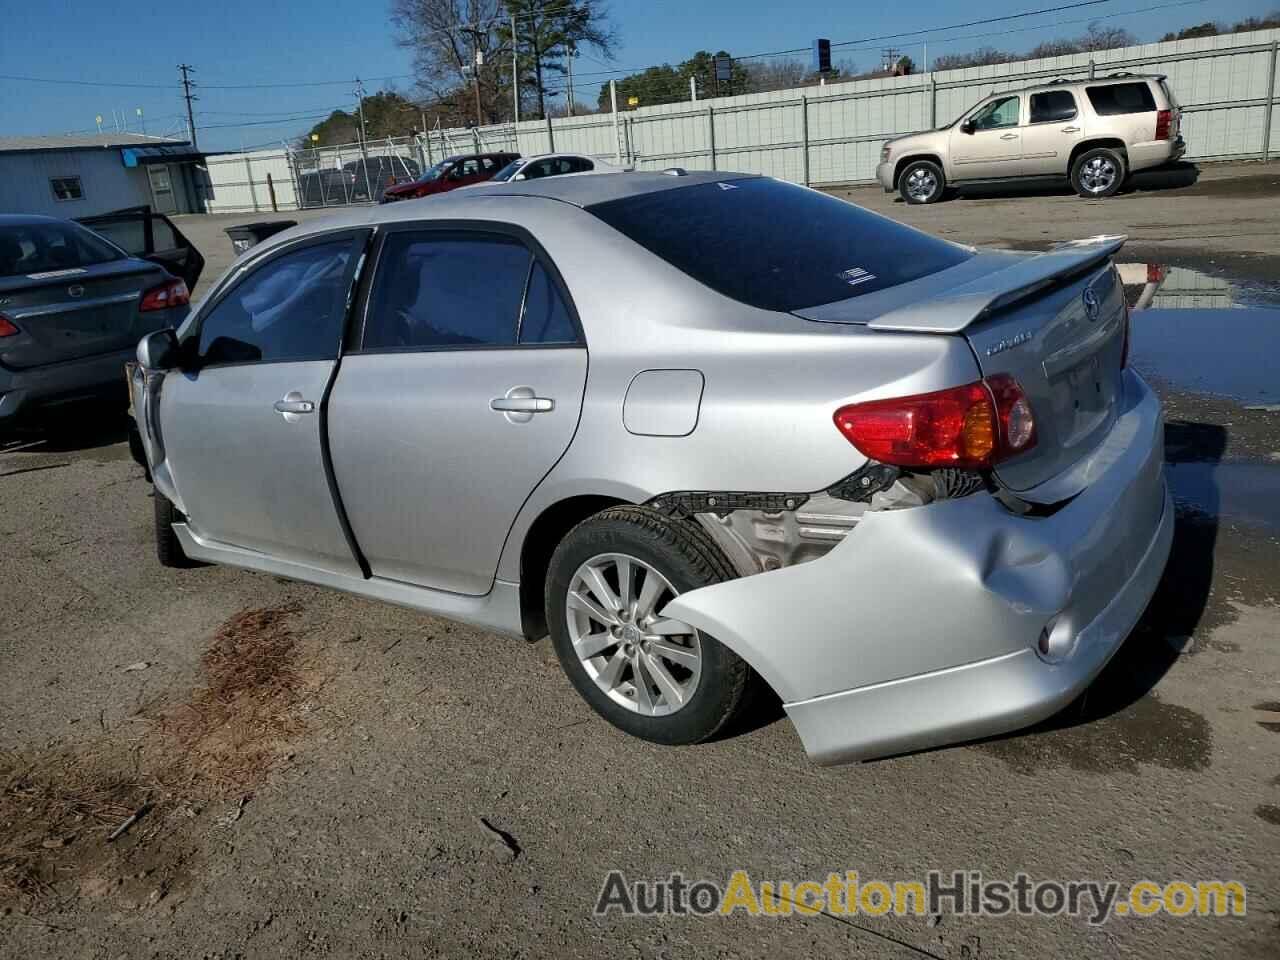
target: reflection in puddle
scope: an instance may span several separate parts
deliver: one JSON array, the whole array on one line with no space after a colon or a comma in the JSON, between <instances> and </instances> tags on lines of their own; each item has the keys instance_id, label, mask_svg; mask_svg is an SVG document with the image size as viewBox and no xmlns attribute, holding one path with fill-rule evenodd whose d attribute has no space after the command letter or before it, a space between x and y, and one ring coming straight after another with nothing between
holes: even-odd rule
<instances>
[{"instance_id":1,"label":"reflection in puddle","mask_svg":"<svg viewBox=\"0 0 1280 960\"><path fill-rule=\"evenodd\" d=\"M1180 510L1192 516L1212 520L1222 517L1272 531L1280 531L1280 471L1273 465L1243 462L1190 462L1166 464L1166 474L1171 490Z\"/></svg>"},{"instance_id":2,"label":"reflection in puddle","mask_svg":"<svg viewBox=\"0 0 1280 960\"><path fill-rule=\"evenodd\" d=\"M1280 284L1239 281L1208 275L1188 268L1133 263L1118 265L1132 312L1132 362L1139 371L1177 388L1236 399L1247 405L1268 405L1280 402L1280 378L1274 358L1280 357Z\"/></svg>"}]
</instances>

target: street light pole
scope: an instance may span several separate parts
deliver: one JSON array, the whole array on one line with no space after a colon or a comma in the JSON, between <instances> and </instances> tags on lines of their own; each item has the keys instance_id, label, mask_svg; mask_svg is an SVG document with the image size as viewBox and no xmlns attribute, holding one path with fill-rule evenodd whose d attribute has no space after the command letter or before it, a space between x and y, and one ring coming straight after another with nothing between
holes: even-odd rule
<instances>
[{"instance_id":1,"label":"street light pole","mask_svg":"<svg viewBox=\"0 0 1280 960\"><path fill-rule=\"evenodd\" d=\"M462 27L463 32L468 33L472 39L472 71L476 113L476 128L482 125L482 114L479 70L481 59L479 43L480 31L473 27Z\"/></svg>"}]
</instances>

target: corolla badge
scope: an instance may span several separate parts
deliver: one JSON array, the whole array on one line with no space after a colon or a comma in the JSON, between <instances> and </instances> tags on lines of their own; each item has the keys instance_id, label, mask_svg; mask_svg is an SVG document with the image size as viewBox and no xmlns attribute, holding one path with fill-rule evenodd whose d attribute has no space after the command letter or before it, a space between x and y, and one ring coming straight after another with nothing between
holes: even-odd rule
<instances>
[{"instance_id":1,"label":"corolla badge","mask_svg":"<svg viewBox=\"0 0 1280 960\"><path fill-rule=\"evenodd\" d=\"M1090 287L1083 292L1082 298L1086 315L1091 322L1097 320L1100 313L1100 301L1095 291Z\"/></svg>"},{"instance_id":2,"label":"corolla badge","mask_svg":"<svg viewBox=\"0 0 1280 960\"><path fill-rule=\"evenodd\" d=\"M1031 341L1034 335L1032 331L1028 330L1016 333L1006 338L1002 338L994 344L986 348L985 352L986 356L990 357Z\"/></svg>"}]
</instances>

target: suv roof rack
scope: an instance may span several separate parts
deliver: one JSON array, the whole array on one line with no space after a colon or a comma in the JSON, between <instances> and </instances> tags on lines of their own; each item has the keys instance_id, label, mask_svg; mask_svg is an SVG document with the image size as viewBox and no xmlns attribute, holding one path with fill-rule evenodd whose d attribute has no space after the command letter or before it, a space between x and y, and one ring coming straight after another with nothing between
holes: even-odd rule
<instances>
[{"instance_id":1,"label":"suv roof rack","mask_svg":"<svg viewBox=\"0 0 1280 960\"><path fill-rule=\"evenodd\" d=\"M1079 81L1064 77L1059 77L1047 82L1051 85L1081 82Z\"/></svg>"}]
</instances>

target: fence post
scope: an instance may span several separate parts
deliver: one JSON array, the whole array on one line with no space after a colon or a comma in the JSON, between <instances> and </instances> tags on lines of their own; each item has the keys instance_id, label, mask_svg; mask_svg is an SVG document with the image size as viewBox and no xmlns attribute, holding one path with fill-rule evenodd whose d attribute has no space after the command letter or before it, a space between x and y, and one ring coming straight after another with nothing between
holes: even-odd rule
<instances>
[{"instance_id":1,"label":"fence post","mask_svg":"<svg viewBox=\"0 0 1280 960\"><path fill-rule=\"evenodd\" d=\"M248 183L254 212L258 212L259 206L253 179L253 174L250 157L245 153L244 160Z\"/></svg>"},{"instance_id":2,"label":"fence post","mask_svg":"<svg viewBox=\"0 0 1280 960\"><path fill-rule=\"evenodd\" d=\"M622 164L622 148L619 136L619 118L617 106L617 100L616 81L611 79L610 84L611 109L612 113L614 132L616 161L620 167Z\"/></svg>"},{"instance_id":3,"label":"fence post","mask_svg":"<svg viewBox=\"0 0 1280 960\"><path fill-rule=\"evenodd\" d=\"M1095 79L1095 61L1091 58L1088 65L1088 78L1091 80Z\"/></svg>"},{"instance_id":4,"label":"fence post","mask_svg":"<svg viewBox=\"0 0 1280 960\"><path fill-rule=\"evenodd\" d=\"M713 171L717 170L716 143L715 135L714 108L709 105L707 110L708 126L708 135L709 139L711 168Z\"/></svg>"},{"instance_id":5,"label":"fence post","mask_svg":"<svg viewBox=\"0 0 1280 960\"><path fill-rule=\"evenodd\" d=\"M809 129L808 95L802 95L801 99L802 121L803 180L805 187L810 185Z\"/></svg>"},{"instance_id":6,"label":"fence post","mask_svg":"<svg viewBox=\"0 0 1280 960\"><path fill-rule=\"evenodd\" d=\"M278 212L278 204L272 176L271 172L268 172L266 180L271 206L273 212Z\"/></svg>"},{"instance_id":7,"label":"fence post","mask_svg":"<svg viewBox=\"0 0 1280 960\"><path fill-rule=\"evenodd\" d=\"M548 113L545 117L546 122L549 146L549 152L555 152L555 146L553 126L551 118Z\"/></svg>"},{"instance_id":8,"label":"fence post","mask_svg":"<svg viewBox=\"0 0 1280 960\"><path fill-rule=\"evenodd\" d=\"M936 78L931 74L929 79L930 89L930 104L929 109L930 129L937 129L936 109L937 107L937 87Z\"/></svg>"},{"instance_id":9,"label":"fence post","mask_svg":"<svg viewBox=\"0 0 1280 960\"><path fill-rule=\"evenodd\" d=\"M1272 125L1275 100L1275 88L1277 72L1277 58L1280 41L1273 40L1271 44L1265 108L1264 113L1263 140L1261 154L1261 159L1265 161L1269 160Z\"/></svg>"}]
</instances>

